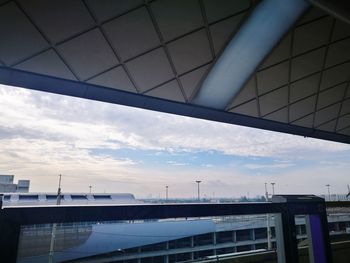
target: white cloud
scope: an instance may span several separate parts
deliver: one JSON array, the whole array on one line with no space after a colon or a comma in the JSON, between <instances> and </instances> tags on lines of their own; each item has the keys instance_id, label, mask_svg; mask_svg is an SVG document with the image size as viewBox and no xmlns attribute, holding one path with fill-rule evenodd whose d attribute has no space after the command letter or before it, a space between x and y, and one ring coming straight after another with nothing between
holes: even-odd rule
<instances>
[{"instance_id":1,"label":"white cloud","mask_svg":"<svg viewBox=\"0 0 350 263\"><path fill-rule=\"evenodd\" d=\"M96 190L118 191L127 189L132 192L143 194L163 191L162 186L171 183L177 194L187 195L193 192L193 181L200 176L204 179L203 190L209 193L213 190L219 193L236 196L248 191L259 191L267 177L254 177L218 167L209 170L210 165L204 165L195 171L186 169L191 166L186 162L170 161L171 169L163 170L158 167L151 168L142 166L142 160L116 159L108 155L100 156L91 155L90 150L95 148L108 149L130 148L156 151L155 155L161 155L164 150L175 155L180 151L190 152L205 151L218 151L226 154L247 157L262 156L276 159L273 164L264 165L253 163L247 164L246 168L254 170L269 168L288 168L294 164L289 160L308 159L315 159L335 153L346 155L350 149L349 145L254 129L154 112L69 97L37 92L0 85L0 173L14 173L22 177L30 177L33 181L34 190L50 189L55 191L57 174L61 173L66 175L66 189L73 191L77 189L86 189L92 181ZM210 183L218 179L226 184L220 187L215 184L210 188ZM295 178L302 180L299 175L293 174Z\"/></svg>"},{"instance_id":2,"label":"white cloud","mask_svg":"<svg viewBox=\"0 0 350 263\"><path fill-rule=\"evenodd\" d=\"M281 163L263 164L252 163L244 164L244 167L248 169L254 170L259 169L278 169L291 167L295 165L295 164L288 162L281 162Z\"/></svg>"}]
</instances>

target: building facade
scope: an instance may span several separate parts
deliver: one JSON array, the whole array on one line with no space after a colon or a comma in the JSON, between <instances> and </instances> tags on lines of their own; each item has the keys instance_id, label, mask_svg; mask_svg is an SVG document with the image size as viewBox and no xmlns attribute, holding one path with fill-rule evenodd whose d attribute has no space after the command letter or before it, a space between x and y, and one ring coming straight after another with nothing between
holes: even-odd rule
<instances>
[{"instance_id":1,"label":"building facade","mask_svg":"<svg viewBox=\"0 0 350 263\"><path fill-rule=\"evenodd\" d=\"M18 180L18 184L14 183L14 175L0 175L0 194L3 193L14 193L16 192L25 193L29 192L30 182L30 180Z\"/></svg>"}]
</instances>

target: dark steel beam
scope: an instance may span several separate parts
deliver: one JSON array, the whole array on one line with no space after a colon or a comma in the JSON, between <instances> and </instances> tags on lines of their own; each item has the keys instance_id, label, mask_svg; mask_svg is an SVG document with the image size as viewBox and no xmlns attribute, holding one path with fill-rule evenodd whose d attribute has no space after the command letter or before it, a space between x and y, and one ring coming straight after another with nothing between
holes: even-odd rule
<instances>
[{"instance_id":1,"label":"dark steel beam","mask_svg":"<svg viewBox=\"0 0 350 263\"><path fill-rule=\"evenodd\" d=\"M186 103L182 103L123 91L82 82L75 81L57 78L0 66L0 84L42 91L82 98L123 105L174 114L208 120L274 131L314 138L346 143L350 143L350 136L308 128L254 117L223 111Z\"/></svg>"},{"instance_id":2,"label":"dark steel beam","mask_svg":"<svg viewBox=\"0 0 350 263\"><path fill-rule=\"evenodd\" d=\"M323 10L332 16L343 21L344 22L350 24L350 1L348 0L309 0L310 3L315 6Z\"/></svg>"}]
</instances>

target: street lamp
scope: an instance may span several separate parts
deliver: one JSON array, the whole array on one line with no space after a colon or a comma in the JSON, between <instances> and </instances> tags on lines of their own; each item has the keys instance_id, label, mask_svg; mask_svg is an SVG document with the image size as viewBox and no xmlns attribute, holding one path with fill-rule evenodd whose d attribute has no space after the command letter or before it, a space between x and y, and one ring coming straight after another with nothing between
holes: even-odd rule
<instances>
[{"instance_id":1,"label":"street lamp","mask_svg":"<svg viewBox=\"0 0 350 263\"><path fill-rule=\"evenodd\" d=\"M169 186L167 184L166 186L166 201L168 201L168 190Z\"/></svg>"},{"instance_id":2,"label":"street lamp","mask_svg":"<svg viewBox=\"0 0 350 263\"><path fill-rule=\"evenodd\" d=\"M328 184L326 185L328 192L328 196L329 200L327 201L331 201L330 187L330 184Z\"/></svg>"},{"instance_id":3,"label":"street lamp","mask_svg":"<svg viewBox=\"0 0 350 263\"><path fill-rule=\"evenodd\" d=\"M266 216L267 230L267 238L268 250L271 250L272 249L272 245L271 238L272 237L270 225L270 216L267 212ZM267 184L265 181L265 192L266 202L270 201L269 200L269 196L267 188Z\"/></svg>"},{"instance_id":4,"label":"street lamp","mask_svg":"<svg viewBox=\"0 0 350 263\"><path fill-rule=\"evenodd\" d=\"M196 182L198 186L198 201L200 201L200 183L203 181L197 180L196 181Z\"/></svg>"},{"instance_id":5,"label":"street lamp","mask_svg":"<svg viewBox=\"0 0 350 263\"><path fill-rule=\"evenodd\" d=\"M92 187L93 186L89 185L89 192L91 195L92 191Z\"/></svg>"}]
</instances>

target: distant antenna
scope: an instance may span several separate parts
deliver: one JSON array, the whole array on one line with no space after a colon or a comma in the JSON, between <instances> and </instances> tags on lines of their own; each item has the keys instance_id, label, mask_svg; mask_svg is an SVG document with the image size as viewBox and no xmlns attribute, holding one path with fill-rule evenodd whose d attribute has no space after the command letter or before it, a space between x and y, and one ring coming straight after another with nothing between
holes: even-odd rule
<instances>
[{"instance_id":1,"label":"distant antenna","mask_svg":"<svg viewBox=\"0 0 350 263\"><path fill-rule=\"evenodd\" d=\"M52 226L51 237L50 241L49 258L48 263L53 263L54 261L53 257L54 255L54 246L56 237L57 223L53 223ZM60 173L59 178L59 182L57 196L57 200L56 204L59 205L60 205L61 201L61 179L62 175Z\"/></svg>"},{"instance_id":2,"label":"distant antenna","mask_svg":"<svg viewBox=\"0 0 350 263\"><path fill-rule=\"evenodd\" d=\"M55 204L60 205L61 201L61 179L62 175L60 173L59 178L59 183L57 197L57 203Z\"/></svg>"}]
</instances>

